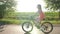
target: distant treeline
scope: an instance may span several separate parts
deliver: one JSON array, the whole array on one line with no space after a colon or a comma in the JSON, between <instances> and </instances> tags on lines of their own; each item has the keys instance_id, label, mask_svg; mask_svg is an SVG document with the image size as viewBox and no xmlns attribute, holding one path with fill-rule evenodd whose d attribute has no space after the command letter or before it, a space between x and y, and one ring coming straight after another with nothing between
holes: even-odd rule
<instances>
[{"instance_id":1,"label":"distant treeline","mask_svg":"<svg viewBox=\"0 0 60 34\"><path fill-rule=\"evenodd\" d=\"M46 18L50 20L59 20L59 13L57 12L45 12Z\"/></svg>"},{"instance_id":2,"label":"distant treeline","mask_svg":"<svg viewBox=\"0 0 60 34\"><path fill-rule=\"evenodd\" d=\"M19 12L21 13L17 13L16 17L17 15L17 19L30 19L30 16L33 16L34 19L37 15L38 17L38 14L36 14L33 12ZM46 16L46 19L51 20L58 20L59 19L59 15L58 12L44 12ZM34 14L35 14L35 15L34 16Z\"/></svg>"}]
</instances>

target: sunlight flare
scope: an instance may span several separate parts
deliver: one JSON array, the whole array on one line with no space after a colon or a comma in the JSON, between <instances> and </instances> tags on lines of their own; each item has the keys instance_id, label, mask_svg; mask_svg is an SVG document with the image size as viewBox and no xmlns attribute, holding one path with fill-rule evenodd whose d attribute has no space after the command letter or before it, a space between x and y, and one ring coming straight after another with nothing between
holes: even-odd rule
<instances>
[{"instance_id":1,"label":"sunlight flare","mask_svg":"<svg viewBox=\"0 0 60 34\"><path fill-rule=\"evenodd\" d=\"M17 0L17 4L16 8L17 12L36 12L37 10L37 5L40 4L42 5L42 10L45 11L47 10L44 8L45 4L43 0Z\"/></svg>"}]
</instances>

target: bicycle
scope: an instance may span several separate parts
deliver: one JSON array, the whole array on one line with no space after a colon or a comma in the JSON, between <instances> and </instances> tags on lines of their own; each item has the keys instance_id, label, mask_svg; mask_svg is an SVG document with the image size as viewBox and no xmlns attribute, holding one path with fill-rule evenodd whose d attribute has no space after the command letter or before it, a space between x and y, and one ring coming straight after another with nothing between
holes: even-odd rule
<instances>
[{"instance_id":1,"label":"bicycle","mask_svg":"<svg viewBox=\"0 0 60 34\"><path fill-rule=\"evenodd\" d=\"M50 22L46 21L41 23L41 20L40 22L38 17L38 19L33 17L35 15L37 14L35 14L33 15L29 18L33 20L29 21L27 21L22 24L22 27L23 31L27 32L31 32L33 29L33 25L34 25L38 28L36 29L40 29L42 32L46 33L48 33L52 32L53 28L53 26ZM40 9L42 8L39 6L38 8ZM45 17L45 19L46 19L46 18ZM36 21L36 19L37 19L37 20ZM39 7L40 7L40 8L39 8Z\"/></svg>"},{"instance_id":2,"label":"bicycle","mask_svg":"<svg viewBox=\"0 0 60 34\"><path fill-rule=\"evenodd\" d=\"M46 33L50 33L53 29L53 25L49 22L48 21L41 23L36 23L36 20L32 18L34 17L31 17L32 20L31 21L27 21L22 24L22 27L23 31L27 32L31 32L33 29L33 25L34 25L38 28L36 29L40 29L42 32ZM48 31L47 32L47 30L48 30Z\"/></svg>"}]
</instances>

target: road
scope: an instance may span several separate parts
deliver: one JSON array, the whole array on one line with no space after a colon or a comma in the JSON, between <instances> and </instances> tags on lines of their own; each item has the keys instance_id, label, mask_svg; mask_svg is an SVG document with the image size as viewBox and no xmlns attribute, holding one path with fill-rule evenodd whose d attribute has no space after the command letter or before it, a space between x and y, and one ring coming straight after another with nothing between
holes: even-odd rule
<instances>
[{"instance_id":1,"label":"road","mask_svg":"<svg viewBox=\"0 0 60 34\"><path fill-rule=\"evenodd\" d=\"M8 25L6 26L5 27L1 32L0 30L0 34L24 34L25 33L22 29L20 25ZM57 27L55 27L54 25L54 28L52 32L49 34L60 34L60 27L55 26ZM34 27L32 32L29 34L45 34L41 31L39 31L36 27Z\"/></svg>"}]
</instances>

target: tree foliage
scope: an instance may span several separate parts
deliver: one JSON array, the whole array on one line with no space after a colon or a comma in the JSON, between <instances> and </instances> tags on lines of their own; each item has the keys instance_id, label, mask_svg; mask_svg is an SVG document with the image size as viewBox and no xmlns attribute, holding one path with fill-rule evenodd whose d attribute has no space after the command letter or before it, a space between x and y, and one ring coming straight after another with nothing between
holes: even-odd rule
<instances>
[{"instance_id":1,"label":"tree foliage","mask_svg":"<svg viewBox=\"0 0 60 34\"><path fill-rule=\"evenodd\" d=\"M13 7L17 6L16 5L16 4L15 0L0 0L0 18L3 18L6 13L7 10L12 8L15 9Z\"/></svg>"},{"instance_id":2,"label":"tree foliage","mask_svg":"<svg viewBox=\"0 0 60 34\"><path fill-rule=\"evenodd\" d=\"M11 8L7 10L6 11L4 17L5 18L14 18L16 14L15 13L15 9Z\"/></svg>"},{"instance_id":3,"label":"tree foliage","mask_svg":"<svg viewBox=\"0 0 60 34\"><path fill-rule=\"evenodd\" d=\"M55 10L59 10L60 8L60 0L45 0L46 4L47 4L47 8Z\"/></svg>"}]
</instances>

